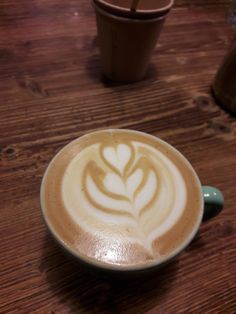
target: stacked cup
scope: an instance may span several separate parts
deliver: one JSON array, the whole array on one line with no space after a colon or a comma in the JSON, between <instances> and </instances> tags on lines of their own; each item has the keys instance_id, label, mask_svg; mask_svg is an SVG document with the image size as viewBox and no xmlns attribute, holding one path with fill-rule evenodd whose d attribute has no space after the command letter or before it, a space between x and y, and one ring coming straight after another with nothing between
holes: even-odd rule
<instances>
[{"instance_id":1,"label":"stacked cup","mask_svg":"<svg viewBox=\"0 0 236 314\"><path fill-rule=\"evenodd\" d=\"M174 0L92 0L96 14L98 35L100 47L102 71L105 76L114 81L125 82L133 82L138 81L144 78L159 35L165 20L169 12L173 5Z\"/></svg>"}]
</instances>

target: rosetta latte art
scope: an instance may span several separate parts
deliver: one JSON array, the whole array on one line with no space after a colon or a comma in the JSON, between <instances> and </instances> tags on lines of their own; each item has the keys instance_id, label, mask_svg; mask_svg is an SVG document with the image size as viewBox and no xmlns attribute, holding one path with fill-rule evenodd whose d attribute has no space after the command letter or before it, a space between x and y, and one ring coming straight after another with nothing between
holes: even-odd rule
<instances>
[{"instance_id":1,"label":"rosetta latte art","mask_svg":"<svg viewBox=\"0 0 236 314\"><path fill-rule=\"evenodd\" d=\"M180 218L185 207L186 197L186 188L184 180L180 172L172 161L165 155L150 145L136 141L128 141L124 143L117 143L106 145L102 143L93 143L82 150L71 160L64 174L62 189L63 203L68 213L81 228L90 234L103 237L113 237L114 241L121 239L128 243L141 245L150 256L154 257L153 243L175 225Z\"/></svg>"}]
</instances>

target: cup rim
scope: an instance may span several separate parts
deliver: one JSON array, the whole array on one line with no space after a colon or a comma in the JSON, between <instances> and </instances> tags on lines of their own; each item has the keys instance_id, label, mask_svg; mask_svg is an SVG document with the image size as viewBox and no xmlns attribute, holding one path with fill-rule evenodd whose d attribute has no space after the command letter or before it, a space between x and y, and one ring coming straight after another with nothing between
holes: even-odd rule
<instances>
[{"instance_id":1,"label":"cup rim","mask_svg":"<svg viewBox=\"0 0 236 314\"><path fill-rule=\"evenodd\" d=\"M183 242L182 246L173 251L172 253L161 260L155 260L150 262L134 265L136 264L129 265L117 264L113 264L97 260L79 252L72 248L63 241L59 234L57 234L53 227L47 219L45 212L46 211L43 198L44 190L44 183L46 179L48 173L51 166L54 162L57 157L62 153L65 148L67 148L75 142L94 134L102 132L117 132L115 131L123 132L127 132L131 133L144 135L148 137L154 138L168 146L171 149L178 155L182 157L184 161L192 170L197 183L198 184L199 192L201 192L202 186L198 176L195 170L191 164L185 156L178 150L173 146L167 142L156 136L143 132L134 130L126 129L115 129L109 128L107 129L101 129L91 132L85 134L73 140L59 150L54 156L49 163L44 174L41 182L40 191L40 204L42 217L48 229L53 237L56 241L65 251L69 253L78 261L86 265L99 270L110 271L118 273L129 273L148 270L159 267L165 264L174 258L182 252L190 243L193 239L197 233L202 222L204 211L204 199L202 195L198 220L197 220L193 229L188 238Z\"/></svg>"},{"instance_id":2,"label":"cup rim","mask_svg":"<svg viewBox=\"0 0 236 314\"><path fill-rule=\"evenodd\" d=\"M150 15L164 15L169 12L169 10L173 7L174 1L175 0L169 0L169 4L163 7L163 8L148 10L137 10L134 15L134 13L131 13L131 10L127 8L121 7L117 5L109 3L104 0L93 0L93 2L96 2L98 6L100 5L114 12L115 10L117 13L118 14L123 15L131 17L132 15L137 16L146 16L148 17Z\"/></svg>"},{"instance_id":3,"label":"cup rim","mask_svg":"<svg viewBox=\"0 0 236 314\"><path fill-rule=\"evenodd\" d=\"M143 23L147 24L148 23L152 23L156 21L163 20L167 17L168 13L168 12L162 15L156 15L158 16L152 15L151 15L146 18L139 18L137 15L135 18L131 18L127 15L116 15L109 11L104 10L104 8L99 6L94 0L93 1L93 5L95 9L95 11L100 13L100 14L109 18L113 18L113 19L121 22L138 23Z\"/></svg>"}]
</instances>

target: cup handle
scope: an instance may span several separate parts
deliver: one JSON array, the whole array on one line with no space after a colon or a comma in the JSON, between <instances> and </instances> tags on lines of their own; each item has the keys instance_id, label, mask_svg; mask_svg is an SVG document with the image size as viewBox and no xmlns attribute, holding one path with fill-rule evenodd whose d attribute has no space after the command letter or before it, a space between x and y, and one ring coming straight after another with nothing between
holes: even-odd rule
<instances>
[{"instance_id":1,"label":"cup handle","mask_svg":"<svg viewBox=\"0 0 236 314\"><path fill-rule=\"evenodd\" d=\"M203 186L202 188L204 199L204 211L203 220L207 220L215 216L223 209L224 205L224 198L222 193L219 189L209 186Z\"/></svg>"}]
</instances>

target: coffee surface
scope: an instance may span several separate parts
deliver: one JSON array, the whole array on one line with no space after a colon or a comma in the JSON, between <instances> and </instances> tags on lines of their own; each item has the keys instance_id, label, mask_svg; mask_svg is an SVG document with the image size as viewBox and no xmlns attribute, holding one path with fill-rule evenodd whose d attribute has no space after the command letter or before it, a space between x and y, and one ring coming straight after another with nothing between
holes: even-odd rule
<instances>
[{"instance_id":1,"label":"coffee surface","mask_svg":"<svg viewBox=\"0 0 236 314\"><path fill-rule=\"evenodd\" d=\"M127 265L136 265L157 261L161 261L176 253L192 236L199 224L202 212L202 196L199 182L192 168L182 155L166 143L154 137L138 132L123 130L106 130L89 134L74 141L63 149L52 161L45 175L42 187L41 199L44 216L50 228L56 237L73 252L83 258L103 263Z\"/></svg>"}]
</instances>

